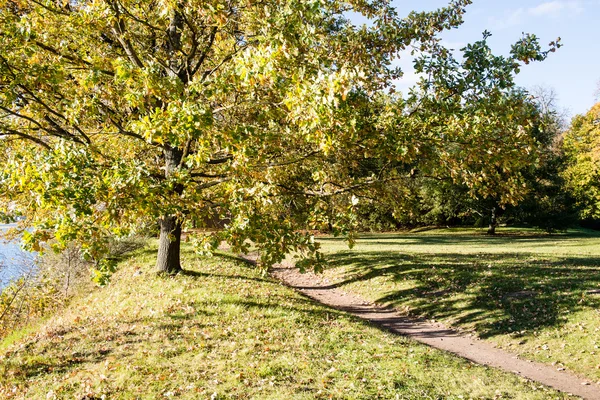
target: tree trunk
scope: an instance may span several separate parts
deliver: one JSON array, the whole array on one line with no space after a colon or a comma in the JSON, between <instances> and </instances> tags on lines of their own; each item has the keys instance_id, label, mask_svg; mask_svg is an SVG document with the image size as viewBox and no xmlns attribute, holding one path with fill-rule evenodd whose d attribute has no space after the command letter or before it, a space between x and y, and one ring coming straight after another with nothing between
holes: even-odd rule
<instances>
[{"instance_id":1,"label":"tree trunk","mask_svg":"<svg viewBox=\"0 0 600 400\"><path fill-rule=\"evenodd\" d=\"M182 225L182 221L173 215L165 215L158 220L160 228L159 245L156 267L157 273L175 274L182 270L180 259L180 252ZM176 170L180 168L180 164L183 157L183 151L175 147L166 146L163 151L165 162L165 178L171 176ZM176 184L172 191L178 195L183 194L183 187Z\"/></svg>"},{"instance_id":2,"label":"tree trunk","mask_svg":"<svg viewBox=\"0 0 600 400\"><path fill-rule=\"evenodd\" d=\"M495 235L496 231L497 224L496 213L496 207L492 207L491 210L491 214L489 227L487 233L489 235Z\"/></svg>"},{"instance_id":3,"label":"tree trunk","mask_svg":"<svg viewBox=\"0 0 600 400\"><path fill-rule=\"evenodd\" d=\"M182 225L174 216L165 216L159 220L160 230L159 245L156 268L157 273L175 274L182 270L180 262L180 252Z\"/></svg>"}]
</instances>

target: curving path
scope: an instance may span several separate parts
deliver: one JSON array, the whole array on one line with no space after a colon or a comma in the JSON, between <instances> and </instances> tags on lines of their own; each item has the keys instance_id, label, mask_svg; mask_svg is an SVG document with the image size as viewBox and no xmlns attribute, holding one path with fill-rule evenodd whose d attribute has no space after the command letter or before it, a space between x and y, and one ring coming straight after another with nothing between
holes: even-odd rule
<instances>
[{"instance_id":1,"label":"curving path","mask_svg":"<svg viewBox=\"0 0 600 400\"><path fill-rule=\"evenodd\" d=\"M488 343L462 335L440 324L428 322L406 317L391 308L377 306L356 295L347 293L326 283L312 273L299 273L297 269L285 266L279 266L270 270L273 276L307 296L326 305L349 313L372 322L392 332L410 337L427 345L450 352L476 363L502 369L551 387L557 390L591 400L600 400L600 385L565 371L560 371L549 365L520 359L515 355L500 349L495 348ZM247 261L254 262L253 256L243 256Z\"/></svg>"}]
</instances>

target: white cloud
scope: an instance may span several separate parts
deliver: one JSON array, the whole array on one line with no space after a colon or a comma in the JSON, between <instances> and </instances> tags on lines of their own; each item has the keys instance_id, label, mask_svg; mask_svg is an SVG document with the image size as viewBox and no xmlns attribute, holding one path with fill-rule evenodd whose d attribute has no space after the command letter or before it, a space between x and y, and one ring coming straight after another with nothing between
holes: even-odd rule
<instances>
[{"instance_id":1,"label":"white cloud","mask_svg":"<svg viewBox=\"0 0 600 400\"><path fill-rule=\"evenodd\" d=\"M543 3L535 7L529 9L529 14L534 16L551 15L555 15L559 12L564 9L565 5L559 1L554 1L550 2Z\"/></svg>"},{"instance_id":2,"label":"white cloud","mask_svg":"<svg viewBox=\"0 0 600 400\"><path fill-rule=\"evenodd\" d=\"M549 16L556 17L561 15L561 13L567 12L570 14L578 14L584 11L581 1L567 1L553 0L555 1L546 2L534 7L528 9L528 13L533 16L539 17L544 16Z\"/></svg>"},{"instance_id":3,"label":"white cloud","mask_svg":"<svg viewBox=\"0 0 600 400\"><path fill-rule=\"evenodd\" d=\"M525 10L522 8L520 8L513 11L513 12L509 14L508 18L506 18L505 23L509 25L515 25L523 21L525 14Z\"/></svg>"},{"instance_id":4,"label":"white cloud","mask_svg":"<svg viewBox=\"0 0 600 400\"><path fill-rule=\"evenodd\" d=\"M454 41L442 40L441 43L443 46L449 49L458 50L466 46L467 44L466 42Z\"/></svg>"},{"instance_id":5,"label":"white cloud","mask_svg":"<svg viewBox=\"0 0 600 400\"><path fill-rule=\"evenodd\" d=\"M507 12L503 17L494 17L490 18L490 24L492 29L497 30L505 29L506 28L517 25L524 21L524 17L526 16L526 10L523 8L519 8L511 12Z\"/></svg>"},{"instance_id":6,"label":"white cloud","mask_svg":"<svg viewBox=\"0 0 600 400\"><path fill-rule=\"evenodd\" d=\"M494 17L490 18L490 24L493 29L503 29L524 23L529 18L538 18L549 17L553 18L576 15L584 12L584 4L582 0L554 0L541 3L535 7L525 8L521 7L511 11L507 11L503 17Z\"/></svg>"}]
</instances>

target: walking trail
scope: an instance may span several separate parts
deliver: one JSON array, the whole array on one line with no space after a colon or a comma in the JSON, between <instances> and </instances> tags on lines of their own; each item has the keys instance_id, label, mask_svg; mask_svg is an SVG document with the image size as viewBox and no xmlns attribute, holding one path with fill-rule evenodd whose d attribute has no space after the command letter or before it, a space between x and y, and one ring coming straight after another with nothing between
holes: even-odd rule
<instances>
[{"instance_id":1,"label":"walking trail","mask_svg":"<svg viewBox=\"0 0 600 400\"><path fill-rule=\"evenodd\" d=\"M560 371L550 365L519 359L516 355L494 347L488 343L465 336L438 323L432 323L404 316L391 308L378 306L354 294L347 293L325 282L322 278L311 273L300 273L297 269L287 265L281 265L272 269L271 275L307 296L323 304L354 315L371 322L389 331L412 338L432 347L450 352L478 364L498 368L543 384L563 392L591 400L600 400L600 385L566 371ZM254 262L256 258L251 256L243 256L247 261Z\"/></svg>"}]
</instances>

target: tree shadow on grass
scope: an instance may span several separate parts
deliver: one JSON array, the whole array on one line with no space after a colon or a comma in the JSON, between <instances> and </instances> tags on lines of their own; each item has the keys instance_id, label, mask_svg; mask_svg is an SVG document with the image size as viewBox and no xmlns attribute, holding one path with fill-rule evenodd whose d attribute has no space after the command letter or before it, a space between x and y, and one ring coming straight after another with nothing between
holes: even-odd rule
<instances>
[{"instance_id":1,"label":"tree shadow on grass","mask_svg":"<svg viewBox=\"0 0 600 400\"><path fill-rule=\"evenodd\" d=\"M263 278L257 277L253 277L242 275L235 275L221 274L201 272L193 270L186 270L181 270L180 274L187 276L195 277L200 278L218 278L239 280L248 281L252 281L266 283L272 283L274 280Z\"/></svg>"},{"instance_id":2,"label":"tree shadow on grass","mask_svg":"<svg viewBox=\"0 0 600 400\"><path fill-rule=\"evenodd\" d=\"M550 259L534 254L401 254L380 252L342 252L329 256L330 268L345 267L345 278L335 286L342 286L352 283L361 283L367 285L381 285L379 279L383 278L386 283L377 302L391 305L399 309L408 308L413 315L453 320L456 324L473 328L483 337L551 326L558 326L563 323L566 313L592 307L600 307L600 297L590 291L600 287L600 257L554 257Z\"/></svg>"},{"instance_id":3,"label":"tree shadow on grass","mask_svg":"<svg viewBox=\"0 0 600 400\"><path fill-rule=\"evenodd\" d=\"M7 379L16 383L25 383L33 379L42 379L48 375L67 375L79 370L85 370L114 359L135 363L146 358L149 348L159 352L153 356L166 359L186 353L188 348L199 342L203 342L203 351L208 352L219 347L219 338L228 326L228 322L243 320L251 312L254 317L250 320L257 332L266 326L287 328L281 324L282 320L289 321L291 314L296 314L294 320L299 324L310 324L316 321L328 321L338 318L349 318L344 312L318 306L311 299L286 293L260 292L271 287L257 288L257 293L245 297L228 289L241 279L261 285L270 284L276 287L281 287L275 280L195 271L187 271L186 275L199 278L199 286L206 277L217 278L222 281L224 295L181 302L174 300L173 307L167 307L151 316L137 317L121 317L117 320L106 319L102 316L95 316L90 320L98 320L102 323L90 323L84 319L81 324L74 322L60 327L41 338L33 338L16 350L3 354L3 361L0 366L0 385ZM234 335L247 335L253 339L256 335L242 330ZM204 336L203 331L213 329L213 337Z\"/></svg>"},{"instance_id":4,"label":"tree shadow on grass","mask_svg":"<svg viewBox=\"0 0 600 400\"><path fill-rule=\"evenodd\" d=\"M445 245L454 246L463 244L471 246L479 245L484 246L494 245L492 246L508 247L521 244L535 244L536 247L543 247L556 246L557 242L560 242L561 246L576 245L580 245L580 240L588 238L590 239L597 238L600 240L600 233L596 232L590 232L583 230L578 230L567 233L550 234L542 233L501 233L494 235L468 233L436 234L406 234L402 233L374 234L362 234L359 243L371 246L375 245L380 246L395 246L404 245L421 246L425 247ZM318 240L324 242L338 242L342 239L338 237L325 237L319 237Z\"/></svg>"},{"instance_id":5,"label":"tree shadow on grass","mask_svg":"<svg viewBox=\"0 0 600 400\"><path fill-rule=\"evenodd\" d=\"M42 357L34 355L25 361L12 362L11 358L7 358L0 369L4 377L10 377L13 379L27 381L46 374L59 374L66 373L82 365L92 363L99 363L105 360L111 354L110 350L103 349L96 351L74 352L69 353L65 352L61 357Z\"/></svg>"}]
</instances>

